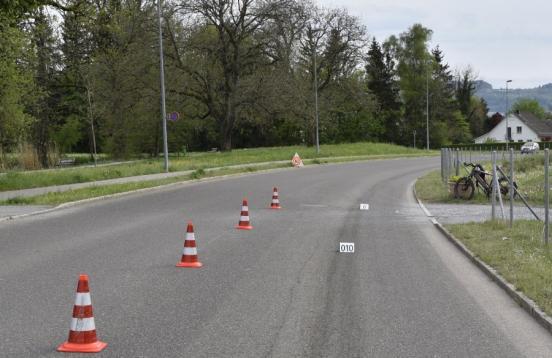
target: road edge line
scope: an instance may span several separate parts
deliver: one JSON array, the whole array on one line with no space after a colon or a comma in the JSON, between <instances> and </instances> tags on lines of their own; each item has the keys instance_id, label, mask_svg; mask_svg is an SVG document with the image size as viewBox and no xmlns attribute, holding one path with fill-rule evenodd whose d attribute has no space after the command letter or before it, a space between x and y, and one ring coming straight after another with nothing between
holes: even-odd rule
<instances>
[{"instance_id":1,"label":"road edge line","mask_svg":"<svg viewBox=\"0 0 552 358\"><path fill-rule=\"evenodd\" d=\"M418 204L426 214L434 226L462 253L476 266L501 288L520 306L530 315L543 327L552 335L552 317L548 316L535 302L520 291L516 290L515 286L502 277L495 269L480 259L459 240L453 235L440 223L433 216L418 197L416 192L415 183L412 186L412 192Z\"/></svg>"}]
</instances>

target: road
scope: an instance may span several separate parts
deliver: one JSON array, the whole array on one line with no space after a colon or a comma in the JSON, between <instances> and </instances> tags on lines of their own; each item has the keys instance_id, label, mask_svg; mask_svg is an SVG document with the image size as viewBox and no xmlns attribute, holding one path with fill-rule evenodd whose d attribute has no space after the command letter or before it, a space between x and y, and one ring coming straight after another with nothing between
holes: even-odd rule
<instances>
[{"instance_id":1,"label":"road","mask_svg":"<svg viewBox=\"0 0 552 358\"><path fill-rule=\"evenodd\" d=\"M410 186L417 177L440 163L438 158L372 161L308 167L191 184L88 204L0 224L0 357L58 357L55 348L67 338L77 276L82 272L89 274L98 337L109 344L99 357L552 357L552 337L438 233L413 200ZM194 222L201 269L177 269L187 220ZM250 199L250 214L254 231L236 231L243 195ZM280 188L281 211L268 210L273 186ZM356 242L355 254L336 253L339 241ZM370 211L359 211L359 203L370 203Z\"/></svg>"}]
</instances>

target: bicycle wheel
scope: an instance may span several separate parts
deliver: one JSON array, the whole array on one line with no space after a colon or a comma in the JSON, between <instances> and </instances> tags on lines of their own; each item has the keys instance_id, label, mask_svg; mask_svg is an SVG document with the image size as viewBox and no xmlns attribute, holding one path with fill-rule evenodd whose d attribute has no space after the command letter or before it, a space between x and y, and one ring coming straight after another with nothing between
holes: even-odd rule
<instances>
[{"instance_id":1,"label":"bicycle wheel","mask_svg":"<svg viewBox=\"0 0 552 358\"><path fill-rule=\"evenodd\" d=\"M504 197L508 198L509 196L509 182L507 178L501 177L503 178L499 178L499 184L500 192ZM513 184L515 189L517 190L518 187L516 182L514 180ZM514 198L515 198L517 194L515 190L514 193Z\"/></svg>"},{"instance_id":2,"label":"bicycle wheel","mask_svg":"<svg viewBox=\"0 0 552 358\"><path fill-rule=\"evenodd\" d=\"M471 179L467 178L468 177L459 178L455 185L454 190L455 198L461 199L470 200L473 198L475 191L475 187Z\"/></svg>"}]
</instances>

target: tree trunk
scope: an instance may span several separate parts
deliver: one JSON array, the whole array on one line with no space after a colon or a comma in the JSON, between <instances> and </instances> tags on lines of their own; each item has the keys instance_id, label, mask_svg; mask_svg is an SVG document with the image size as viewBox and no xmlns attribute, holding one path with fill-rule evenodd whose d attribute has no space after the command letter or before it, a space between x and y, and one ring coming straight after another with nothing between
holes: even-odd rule
<instances>
[{"instance_id":1,"label":"tree trunk","mask_svg":"<svg viewBox=\"0 0 552 358\"><path fill-rule=\"evenodd\" d=\"M220 150L223 151L230 151L232 148L232 132L234 120L234 114L231 112L227 112L225 115L225 119L222 125L221 133Z\"/></svg>"}]
</instances>

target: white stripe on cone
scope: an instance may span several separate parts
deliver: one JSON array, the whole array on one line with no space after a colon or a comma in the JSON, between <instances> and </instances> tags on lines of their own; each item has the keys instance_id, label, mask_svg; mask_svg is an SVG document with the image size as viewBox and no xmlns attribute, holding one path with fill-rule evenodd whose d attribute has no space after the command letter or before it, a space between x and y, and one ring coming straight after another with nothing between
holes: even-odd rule
<instances>
[{"instance_id":1,"label":"white stripe on cone","mask_svg":"<svg viewBox=\"0 0 552 358\"><path fill-rule=\"evenodd\" d=\"M242 206L242 211L248 211L248 206Z\"/></svg>"},{"instance_id":2,"label":"white stripe on cone","mask_svg":"<svg viewBox=\"0 0 552 358\"><path fill-rule=\"evenodd\" d=\"M193 247L185 247L183 251L183 254L186 255L197 255L197 248Z\"/></svg>"},{"instance_id":3,"label":"white stripe on cone","mask_svg":"<svg viewBox=\"0 0 552 358\"><path fill-rule=\"evenodd\" d=\"M241 216L240 219L240 221L248 221L250 220L249 217L250 216Z\"/></svg>"},{"instance_id":4,"label":"white stripe on cone","mask_svg":"<svg viewBox=\"0 0 552 358\"><path fill-rule=\"evenodd\" d=\"M70 330L78 332L89 331L95 330L95 325L93 316L89 318L72 318L71 323Z\"/></svg>"},{"instance_id":5,"label":"white stripe on cone","mask_svg":"<svg viewBox=\"0 0 552 358\"><path fill-rule=\"evenodd\" d=\"M77 292L75 300L75 305L78 306L87 306L91 305L91 297L89 292L84 293L78 292Z\"/></svg>"},{"instance_id":6,"label":"white stripe on cone","mask_svg":"<svg viewBox=\"0 0 552 358\"><path fill-rule=\"evenodd\" d=\"M195 234L193 233L186 233L186 240L189 241L195 241Z\"/></svg>"}]
</instances>

